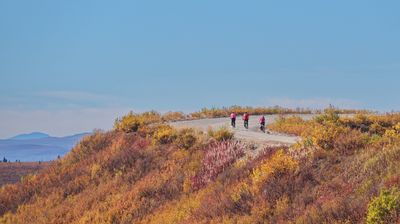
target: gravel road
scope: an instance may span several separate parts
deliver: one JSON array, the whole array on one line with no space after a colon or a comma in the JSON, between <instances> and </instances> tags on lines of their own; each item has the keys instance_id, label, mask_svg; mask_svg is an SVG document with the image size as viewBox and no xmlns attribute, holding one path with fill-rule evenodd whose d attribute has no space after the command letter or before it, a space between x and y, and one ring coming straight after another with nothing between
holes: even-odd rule
<instances>
[{"instance_id":1,"label":"gravel road","mask_svg":"<svg viewBox=\"0 0 400 224\"><path fill-rule=\"evenodd\" d=\"M259 126L258 121L260 116L253 115L255 116L250 116L249 125L249 129L245 129L243 125L243 121L241 116L238 116L236 122L236 128L232 128L230 125L230 118L218 118L206 119L183 121L176 122L170 123L176 127L188 127L197 128L206 131L210 127L214 129L217 129L221 127L227 127L231 129L235 134L235 138L252 142L261 143L267 143L276 144L278 143L290 145L296 143L300 138L296 136L291 136L283 134L277 133L264 133L259 130ZM265 115L267 125L277 119L279 115ZM301 117L304 119L310 119L315 115L296 115ZM293 116L291 115L284 115L287 116Z\"/></svg>"}]
</instances>

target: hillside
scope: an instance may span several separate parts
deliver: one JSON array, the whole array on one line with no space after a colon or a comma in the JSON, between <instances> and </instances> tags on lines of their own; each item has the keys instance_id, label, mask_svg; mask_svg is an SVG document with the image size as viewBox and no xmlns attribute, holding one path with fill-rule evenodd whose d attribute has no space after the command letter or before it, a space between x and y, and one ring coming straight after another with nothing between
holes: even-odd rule
<instances>
[{"instance_id":1,"label":"hillside","mask_svg":"<svg viewBox=\"0 0 400 224\"><path fill-rule=\"evenodd\" d=\"M116 121L114 130L107 132L98 132L86 137L69 153L38 174L28 176L18 183L2 187L0 191L0 223L366 223L400 223L400 203L400 114L375 115L360 114L350 118L340 118L334 110L330 110L310 120L304 120L300 117L281 117L269 126L270 130L301 136L301 141L289 147L283 146L275 147L266 145L256 157L246 156L254 145L233 138L229 129L211 130L206 133L189 128L174 128L165 123L158 113L129 114Z\"/></svg>"}]
</instances>

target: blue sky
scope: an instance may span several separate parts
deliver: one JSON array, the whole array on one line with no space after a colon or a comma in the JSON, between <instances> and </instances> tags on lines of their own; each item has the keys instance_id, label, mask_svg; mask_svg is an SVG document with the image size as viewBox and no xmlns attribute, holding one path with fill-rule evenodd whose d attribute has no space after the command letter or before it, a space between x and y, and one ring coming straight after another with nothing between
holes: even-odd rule
<instances>
[{"instance_id":1,"label":"blue sky","mask_svg":"<svg viewBox=\"0 0 400 224\"><path fill-rule=\"evenodd\" d=\"M45 131L55 135L61 135L101 128L110 128L115 117L131 109L139 111L154 109L161 111L175 110L192 111L203 107L231 105L235 104L261 106L279 105L291 107L323 107L330 103L342 107L363 108L386 111L400 110L399 98L400 68L400 1L394 1L246 1L41 1L2 0L0 7L0 138L27 131Z\"/></svg>"}]
</instances>

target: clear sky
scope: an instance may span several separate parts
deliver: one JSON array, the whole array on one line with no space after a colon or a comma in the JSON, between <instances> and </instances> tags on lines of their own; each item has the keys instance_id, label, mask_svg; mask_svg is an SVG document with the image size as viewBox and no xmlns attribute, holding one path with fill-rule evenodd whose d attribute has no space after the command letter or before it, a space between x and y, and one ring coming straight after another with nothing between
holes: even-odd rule
<instances>
[{"instance_id":1,"label":"clear sky","mask_svg":"<svg viewBox=\"0 0 400 224\"><path fill-rule=\"evenodd\" d=\"M116 116L121 115L131 109L139 111L154 109L161 111L176 110L190 111L212 106L237 105L267 106L276 105L291 107L323 107L330 103L342 107L363 108L387 111L400 109L399 99L400 93L400 1L337 0L333 1L231 1L107 1L1 0L0 5L0 139L22 132L43 131L55 135L63 135L100 128L110 128Z\"/></svg>"}]
</instances>

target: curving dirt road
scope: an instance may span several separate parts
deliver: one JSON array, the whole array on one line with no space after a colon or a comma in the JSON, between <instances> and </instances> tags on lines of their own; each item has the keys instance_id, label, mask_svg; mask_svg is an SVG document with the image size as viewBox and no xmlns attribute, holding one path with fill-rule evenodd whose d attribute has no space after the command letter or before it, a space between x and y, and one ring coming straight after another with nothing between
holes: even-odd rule
<instances>
[{"instance_id":1,"label":"curving dirt road","mask_svg":"<svg viewBox=\"0 0 400 224\"><path fill-rule=\"evenodd\" d=\"M260 116L253 115L255 116L250 116L249 125L249 129L245 129L243 126L243 122L242 117L238 116L236 122L236 128L232 128L230 125L230 118L221 118L205 119L174 122L170 124L176 127L188 127L197 128L206 131L210 127L216 129L224 126L229 128L233 130L235 134L235 138L247 141L257 143L268 144L281 144L290 145L296 143L299 139L299 137L293 136L277 133L264 133L259 130L259 126L258 121ZM266 115L266 125L272 122L280 115ZM310 119L315 115L295 115L300 116L304 119ZM284 115L287 116L294 116L292 115Z\"/></svg>"}]
</instances>

